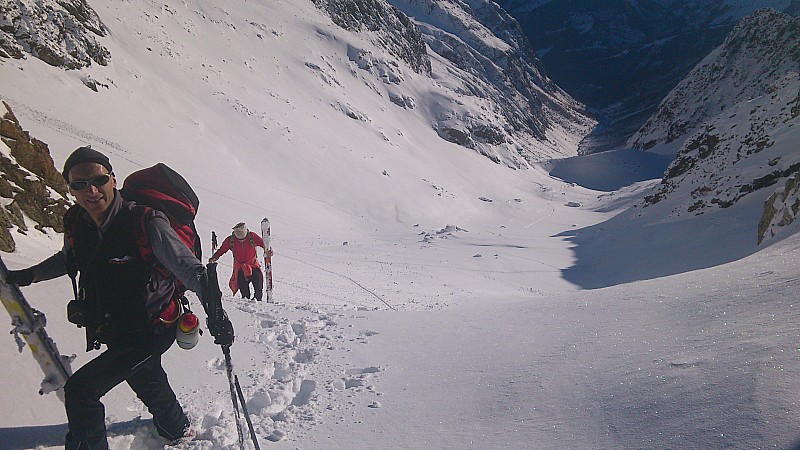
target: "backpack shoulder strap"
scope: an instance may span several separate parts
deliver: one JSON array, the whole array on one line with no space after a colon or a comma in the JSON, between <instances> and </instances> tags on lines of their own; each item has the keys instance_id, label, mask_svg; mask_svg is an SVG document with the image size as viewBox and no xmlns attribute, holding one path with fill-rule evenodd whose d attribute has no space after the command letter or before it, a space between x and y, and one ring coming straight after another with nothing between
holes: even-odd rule
<instances>
[{"instance_id":1,"label":"backpack shoulder strap","mask_svg":"<svg viewBox=\"0 0 800 450\"><path fill-rule=\"evenodd\" d=\"M248 232L247 236L249 242L251 246L255 248L256 246L252 236L252 232ZM236 239L233 233L230 236L230 246L232 252L234 245Z\"/></svg>"},{"instance_id":2,"label":"backpack shoulder strap","mask_svg":"<svg viewBox=\"0 0 800 450\"><path fill-rule=\"evenodd\" d=\"M136 205L131 209L133 224L133 232L136 245L140 255L144 260L150 263L154 263L155 259L147 231L147 222L152 215L153 209L147 206Z\"/></svg>"},{"instance_id":3,"label":"backpack shoulder strap","mask_svg":"<svg viewBox=\"0 0 800 450\"><path fill-rule=\"evenodd\" d=\"M74 247L75 228L80 215L83 208L76 204L70 207L65 214L63 218L63 221L65 232L66 237L70 245L70 247Z\"/></svg>"},{"instance_id":4,"label":"backpack shoulder strap","mask_svg":"<svg viewBox=\"0 0 800 450\"><path fill-rule=\"evenodd\" d=\"M69 245L66 255L67 272L71 280L74 294L74 299L78 299L79 297L77 278L78 271L75 259L74 247L75 243L75 228L81 209L79 205L76 204L71 206L65 214L63 219L65 238Z\"/></svg>"}]
</instances>

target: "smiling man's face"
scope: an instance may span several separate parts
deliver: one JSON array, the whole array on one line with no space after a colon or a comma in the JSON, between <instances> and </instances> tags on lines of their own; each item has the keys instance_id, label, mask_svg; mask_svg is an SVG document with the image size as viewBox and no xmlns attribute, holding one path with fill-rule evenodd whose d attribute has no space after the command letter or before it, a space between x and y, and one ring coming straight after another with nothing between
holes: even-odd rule
<instances>
[{"instance_id":1,"label":"smiling man's face","mask_svg":"<svg viewBox=\"0 0 800 450\"><path fill-rule=\"evenodd\" d=\"M75 197L79 205L86 210L98 226L101 224L105 217L106 212L113 202L117 184L115 178L103 165L95 163L80 163L71 168L69 172L70 191ZM90 183L82 189L75 189L72 185L73 182L80 181L91 181L96 183ZM109 175L107 182L99 186L96 186L98 180L101 180L104 175Z\"/></svg>"}]
</instances>

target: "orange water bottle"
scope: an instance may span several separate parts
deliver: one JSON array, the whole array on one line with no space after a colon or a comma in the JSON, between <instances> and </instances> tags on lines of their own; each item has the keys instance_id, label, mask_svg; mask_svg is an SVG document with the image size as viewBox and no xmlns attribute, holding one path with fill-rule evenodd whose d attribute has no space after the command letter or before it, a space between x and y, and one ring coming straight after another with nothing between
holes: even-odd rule
<instances>
[{"instance_id":1,"label":"orange water bottle","mask_svg":"<svg viewBox=\"0 0 800 450\"><path fill-rule=\"evenodd\" d=\"M182 349L191 349L199 342L199 320L195 314L190 312L181 316L176 333L176 341Z\"/></svg>"}]
</instances>

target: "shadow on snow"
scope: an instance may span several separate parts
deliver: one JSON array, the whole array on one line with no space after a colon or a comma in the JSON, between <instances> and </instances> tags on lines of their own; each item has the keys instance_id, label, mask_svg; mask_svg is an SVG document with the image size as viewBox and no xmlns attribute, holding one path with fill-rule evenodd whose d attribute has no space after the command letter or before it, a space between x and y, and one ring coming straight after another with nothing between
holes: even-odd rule
<instances>
[{"instance_id":1,"label":"shadow on snow","mask_svg":"<svg viewBox=\"0 0 800 450\"><path fill-rule=\"evenodd\" d=\"M63 446L67 429L67 424L58 424L54 425L31 426L0 428L0 443L2 443L2 448L8 450L19 450L36 448L40 446L50 447L55 446Z\"/></svg>"},{"instance_id":2,"label":"shadow on snow","mask_svg":"<svg viewBox=\"0 0 800 450\"><path fill-rule=\"evenodd\" d=\"M670 206L643 207L640 203L604 222L580 229L572 229L556 235L572 243L576 261L572 267L562 270L565 279L585 289L595 289L642 280L652 279L712 267L738 260L757 252L767 245L757 245L758 223L762 213L765 194L756 191L729 208L714 208L698 213L689 213L678 208L670 212ZM550 162L551 175L596 190L611 190L643 180L663 171L669 161L663 157L633 150L620 150ZM783 236L790 236L798 227L784 231ZM769 245L780 239L775 238Z\"/></svg>"},{"instance_id":3,"label":"shadow on snow","mask_svg":"<svg viewBox=\"0 0 800 450\"><path fill-rule=\"evenodd\" d=\"M63 424L0 428L0 447L4 450L24 450L42 447L63 447L68 429L68 424ZM120 435L132 434L143 428L152 428L152 420L138 417L127 421L110 424L107 429L109 438Z\"/></svg>"}]
</instances>

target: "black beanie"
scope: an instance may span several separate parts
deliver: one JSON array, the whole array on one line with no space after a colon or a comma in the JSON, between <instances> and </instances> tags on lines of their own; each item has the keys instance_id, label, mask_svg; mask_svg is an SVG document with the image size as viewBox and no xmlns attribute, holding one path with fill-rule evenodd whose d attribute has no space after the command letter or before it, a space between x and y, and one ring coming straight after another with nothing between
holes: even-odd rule
<instances>
[{"instance_id":1,"label":"black beanie","mask_svg":"<svg viewBox=\"0 0 800 450\"><path fill-rule=\"evenodd\" d=\"M66 160L62 174L65 180L69 182L69 172L71 168L78 164L85 163L96 163L105 167L109 172L112 172L112 167L108 158L103 154L87 146L85 147L81 147L72 152L72 153Z\"/></svg>"}]
</instances>

